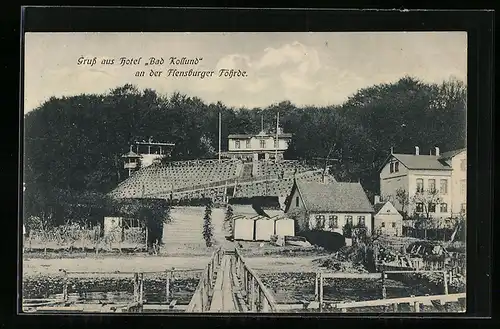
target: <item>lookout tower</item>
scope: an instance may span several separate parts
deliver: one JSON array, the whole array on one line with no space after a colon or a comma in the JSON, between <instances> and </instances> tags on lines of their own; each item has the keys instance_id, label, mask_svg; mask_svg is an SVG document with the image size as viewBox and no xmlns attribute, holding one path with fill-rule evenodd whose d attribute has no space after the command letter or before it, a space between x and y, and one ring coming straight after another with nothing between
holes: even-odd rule
<instances>
[{"instance_id":1,"label":"lookout tower","mask_svg":"<svg viewBox=\"0 0 500 329\"><path fill-rule=\"evenodd\" d=\"M163 158L170 156L172 150L175 145L174 143L157 142L153 142L152 137L150 137L147 142L144 140L140 141L136 141L134 145L130 145L130 151L122 156L124 159L124 168L129 170L129 177L132 172L140 168L149 166L155 162ZM134 153L133 149L135 145L135 151Z\"/></svg>"}]
</instances>

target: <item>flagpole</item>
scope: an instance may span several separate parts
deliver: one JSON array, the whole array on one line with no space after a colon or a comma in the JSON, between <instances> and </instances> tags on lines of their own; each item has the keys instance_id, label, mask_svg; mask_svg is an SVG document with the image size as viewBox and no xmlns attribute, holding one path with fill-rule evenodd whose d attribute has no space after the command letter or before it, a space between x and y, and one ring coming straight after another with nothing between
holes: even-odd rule
<instances>
[{"instance_id":1,"label":"flagpole","mask_svg":"<svg viewBox=\"0 0 500 329\"><path fill-rule=\"evenodd\" d=\"M278 160L277 153L278 155L279 139L279 135L278 137L279 131L279 112L277 113L276 130L276 135L275 152L275 162L279 161Z\"/></svg>"},{"instance_id":2,"label":"flagpole","mask_svg":"<svg viewBox=\"0 0 500 329\"><path fill-rule=\"evenodd\" d=\"M219 148L219 152L218 159L220 163L221 161L221 113L219 110L219 135L218 133L219 139L218 144Z\"/></svg>"}]
</instances>

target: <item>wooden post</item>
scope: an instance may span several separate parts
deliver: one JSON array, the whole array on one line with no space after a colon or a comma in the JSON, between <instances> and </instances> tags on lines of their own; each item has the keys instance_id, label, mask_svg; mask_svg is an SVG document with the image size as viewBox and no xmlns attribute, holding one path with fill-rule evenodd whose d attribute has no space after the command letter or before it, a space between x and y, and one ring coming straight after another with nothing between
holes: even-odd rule
<instances>
[{"instance_id":1,"label":"wooden post","mask_svg":"<svg viewBox=\"0 0 500 329\"><path fill-rule=\"evenodd\" d=\"M139 297L139 301L142 305L144 298L143 299L144 292L144 274L142 273L140 273L140 288Z\"/></svg>"},{"instance_id":2,"label":"wooden post","mask_svg":"<svg viewBox=\"0 0 500 329\"><path fill-rule=\"evenodd\" d=\"M170 279L171 273L168 269L166 272L166 286L165 290L166 296L166 303L169 303L170 291Z\"/></svg>"},{"instance_id":3,"label":"wooden post","mask_svg":"<svg viewBox=\"0 0 500 329\"><path fill-rule=\"evenodd\" d=\"M420 311L420 302L416 301L415 303L414 301L414 311L415 313L419 313Z\"/></svg>"},{"instance_id":4,"label":"wooden post","mask_svg":"<svg viewBox=\"0 0 500 329\"><path fill-rule=\"evenodd\" d=\"M322 312L323 306L323 277L322 273L319 273L319 311Z\"/></svg>"},{"instance_id":5,"label":"wooden post","mask_svg":"<svg viewBox=\"0 0 500 329\"><path fill-rule=\"evenodd\" d=\"M447 274L446 270L443 270L443 280L444 290L444 294L448 294L448 289Z\"/></svg>"},{"instance_id":6,"label":"wooden post","mask_svg":"<svg viewBox=\"0 0 500 329\"><path fill-rule=\"evenodd\" d=\"M250 309L253 313L255 310L255 280L253 276L252 275L250 283L251 281L250 299Z\"/></svg>"},{"instance_id":7,"label":"wooden post","mask_svg":"<svg viewBox=\"0 0 500 329\"><path fill-rule=\"evenodd\" d=\"M393 303L392 306L393 312L395 312L395 314L398 310L398 304L397 303Z\"/></svg>"},{"instance_id":8,"label":"wooden post","mask_svg":"<svg viewBox=\"0 0 500 329\"><path fill-rule=\"evenodd\" d=\"M62 271L63 273L63 299L65 302L68 301L68 278L67 271L63 269Z\"/></svg>"},{"instance_id":9,"label":"wooden post","mask_svg":"<svg viewBox=\"0 0 500 329\"><path fill-rule=\"evenodd\" d=\"M319 277L318 273L316 273L315 278L315 299L313 300L318 301L319 301Z\"/></svg>"},{"instance_id":10,"label":"wooden post","mask_svg":"<svg viewBox=\"0 0 500 329\"><path fill-rule=\"evenodd\" d=\"M382 299L386 299L387 297L386 288L385 279L386 275L385 271L382 271Z\"/></svg>"},{"instance_id":11,"label":"wooden post","mask_svg":"<svg viewBox=\"0 0 500 329\"><path fill-rule=\"evenodd\" d=\"M139 300L139 290L138 277L138 273L134 273L134 302L138 302Z\"/></svg>"}]
</instances>

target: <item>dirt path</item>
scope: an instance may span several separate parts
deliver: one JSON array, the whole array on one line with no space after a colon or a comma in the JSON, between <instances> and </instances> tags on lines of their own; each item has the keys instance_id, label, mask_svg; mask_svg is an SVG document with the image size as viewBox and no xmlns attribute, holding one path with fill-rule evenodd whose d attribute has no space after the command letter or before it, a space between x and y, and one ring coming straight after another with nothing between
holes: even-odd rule
<instances>
[{"instance_id":1,"label":"dirt path","mask_svg":"<svg viewBox=\"0 0 500 329\"><path fill-rule=\"evenodd\" d=\"M164 271L171 268L180 269L197 269L202 270L206 265L210 257L169 257L147 256L127 256L129 257L81 258L72 259L68 258L44 259L39 258L25 259L23 262L23 276L48 275L59 275L59 269L64 269L70 271L87 271L106 272L121 271L125 272L134 271ZM309 272L314 271L318 268L311 261L317 257L278 257L252 257L246 258L248 265L258 272Z\"/></svg>"}]
</instances>

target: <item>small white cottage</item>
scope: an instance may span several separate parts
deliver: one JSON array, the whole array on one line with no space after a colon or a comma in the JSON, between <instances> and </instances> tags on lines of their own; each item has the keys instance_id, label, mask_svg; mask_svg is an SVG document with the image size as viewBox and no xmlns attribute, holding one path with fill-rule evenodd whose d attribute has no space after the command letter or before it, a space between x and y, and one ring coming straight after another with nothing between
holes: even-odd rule
<instances>
[{"instance_id":1,"label":"small white cottage","mask_svg":"<svg viewBox=\"0 0 500 329\"><path fill-rule=\"evenodd\" d=\"M311 229L335 232L343 234L343 227L348 223L352 227L365 227L368 235L372 233L372 222L373 208L360 183L336 182L326 182L324 183L295 180L291 193L286 205L285 212L291 217L297 213L301 214L296 218L298 230L309 230Z\"/></svg>"},{"instance_id":2,"label":"small white cottage","mask_svg":"<svg viewBox=\"0 0 500 329\"><path fill-rule=\"evenodd\" d=\"M403 218L401 214L390 201L381 201L377 195L374 201L374 208L375 212L374 219L374 231L378 234L394 236L402 236L402 230Z\"/></svg>"}]
</instances>

